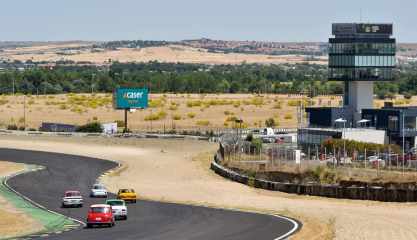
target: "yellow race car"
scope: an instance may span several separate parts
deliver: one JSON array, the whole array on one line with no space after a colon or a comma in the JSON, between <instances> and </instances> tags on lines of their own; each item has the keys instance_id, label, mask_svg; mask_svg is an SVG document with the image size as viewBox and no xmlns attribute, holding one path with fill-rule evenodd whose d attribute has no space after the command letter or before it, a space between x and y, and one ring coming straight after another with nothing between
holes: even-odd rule
<instances>
[{"instance_id":1,"label":"yellow race car","mask_svg":"<svg viewBox=\"0 0 417 240\"><path fill-rule=\"evenodd\" d=\"M137 196L134 190L132 189L119 189L117 196L118 199L121 199L125 201L126 202L131 202L136 203L137 197Z\"/></svg>"}]
</instances>

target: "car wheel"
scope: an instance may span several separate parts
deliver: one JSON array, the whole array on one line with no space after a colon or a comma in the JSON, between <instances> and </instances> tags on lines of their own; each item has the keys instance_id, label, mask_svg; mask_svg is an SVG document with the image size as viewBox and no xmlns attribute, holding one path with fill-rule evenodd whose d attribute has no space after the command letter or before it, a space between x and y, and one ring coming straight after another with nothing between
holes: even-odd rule
<instances>
[{"instance_id":1,"label":"car wheel","mask_svg":"<svg viewBox=\"0 0 417 240\"><path fill-rule=\"evenodd\" d=\"M127 220L128 217L126 216L125 215L124 220Z\"/></svg>"}]
</instances>

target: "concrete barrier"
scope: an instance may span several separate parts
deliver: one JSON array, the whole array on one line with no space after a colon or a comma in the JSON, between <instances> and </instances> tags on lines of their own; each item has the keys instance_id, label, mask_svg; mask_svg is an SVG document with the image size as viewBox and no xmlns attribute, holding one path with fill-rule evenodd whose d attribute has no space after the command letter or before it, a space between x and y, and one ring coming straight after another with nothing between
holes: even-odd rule
<instances>
[{"instance_id":1,"label":"concrete barrier","mask_svg":"<svg viewBox=\"0 0 417 240\"><path fill-rule=\"evenodd\" d=\"M318 196L332 198L337 198L359 200L368 200L390 202L417 202L417 188L395 188L393 185L388 188L379 186L342 186L334 184L321 184L315 183L301 184L285 182L275 182L263 179L255 179L222 166L219 161L220 159L219 152L215 157L215 159L211 164L211 169L217 174L225 178L250 186L257 188L274 191L303 195Z\"/></svg>"}]
</instances>

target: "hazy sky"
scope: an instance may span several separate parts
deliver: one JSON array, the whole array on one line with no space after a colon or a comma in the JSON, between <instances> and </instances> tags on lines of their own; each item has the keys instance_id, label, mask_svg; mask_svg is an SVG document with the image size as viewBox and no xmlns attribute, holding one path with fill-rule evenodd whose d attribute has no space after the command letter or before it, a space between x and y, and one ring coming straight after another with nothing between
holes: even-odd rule
<instances>
[{"instance_id":1,"label":"hazy sky","mask_svg":"<svg viewBox=\"0 0 417 240\"><path fill-rule=\"evenodd\" d=\"M209 0L205 1L197 0L92 0L0 0L0 41L31 40L35 41L54 40L113 40L126 39L159 40L179 40L205 37L214 39L235 40L296 41L326 41L331 31L331 22L359 22L362 8L362 20L366 22L394 22L395 36L399 42L417 42L417 0L272 0Z\"/></svg>"}]
</instances>

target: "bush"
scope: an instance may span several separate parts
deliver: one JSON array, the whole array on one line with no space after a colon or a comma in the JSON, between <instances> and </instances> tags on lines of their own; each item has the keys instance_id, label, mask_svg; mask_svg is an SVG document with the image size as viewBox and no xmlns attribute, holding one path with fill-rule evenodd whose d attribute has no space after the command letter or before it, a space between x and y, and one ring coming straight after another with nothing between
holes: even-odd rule
<instances>
[{"instance_id":1,"label":"bush","mask_svg":"<svg viewBox=\"0 0 417 240\"><path fill-rule=\"evenodd\" d=\"M7 130L18 130L18 128L16 124L11 124L7 126Z\"/></svg>"},{"instance_id":2,"label":"bush","mask_svg":"<svg viewBox=\"0 0 417 240\"><path fill-rule=\"evenodd\" d=\"M210 124L211 123L207 120L200 120L195 123L199 126L209 126Z\"/></svg>"},{"instance_id":3,"label":"bush","mask_svg":"<svg viewBox=\"0 0 417 240\"><path fill-rule=\"evenodd\" d=\"M122 120L116 120L115 123L116 123L118 128L120 127L124 127L125 122Z\"/></svg>"},{"instance_id":4,"label":"bush","mask_svg":"<svg viewBox=\"0 0 417 240\"><path fill-rule=\"evenodd\" d=\"M410 100L412 98L412 94L408 93L410 92L405 92L404 94L404 98Z\"/></svg>"},{"instance_id":5,"label":"bush","mask_svg":"<svg viewBox=\"0 0 417 240\"><path fill-rule=\"evenodd\" d=\"M265 121L265 126L271 128L275 127L276 126L276 122L275 122L274 118L270 118L266 120Z\"/></svg>"},{"instance_id":6,"label":"bush","mask_svg":"<svg viewBox=\"0 0 417 240\"><path fill-rule=\"evenodd\" d=\"M165 118L167 114L165 113L167 112L161 111L160 112L153 114L146 115L144 120L147 121L155 121L160 120Z\"/></svg>"},{"instance_id":7,"label":"bush","mask_svg":"<svg viewBox=\"0 0 417 240\"><path fill-rule=\"evenodd\" d=\"M17 129L19 129L19 131L25 131L25 127L23 126L21 126Z\"/></svg>"},{"instance_id":8,"label":"bush","mask_svg":"<svg viewBox=\"0 0 417 240\"><path fill-rule=\"evenodd\" d=\"M283 117L285 118L283 119L290 120L293 118L292 114L287 114Z\"/></svg>"},{"instance_id":9,"label":"bush","mask_svg":"<svg viewBox=\"0 0 417 240\"><path fill-rule=\"evenodd\" d=\"M195 118L196 114L192 112L188 112L190 113L187 113L188 118L192 119Z\"/></svg>"},{"instance_id":10,"label":"bush","mask_svg":"<svg viewBox=\"0 0 417 240\"><path fill-rule=\"evenodd\" d=\"M281 102L276 102L273 107L275 109L281 109L282 108L281 104L282 106Z\"/></svg>"},{"instance_id":11,"label":"bush","mask_svg":"<svg viewBox=\"0 0 417 240\"><path fill-rule=\"evenodd\" d=\"M178 114L174 114L172 117L173 120L181 120L181 115Z\"/></svg>"},{"instance_id":12,"label":"bush","mask_svg":"<svg viewBox=\"0 0 417 240\"><path fill-rule=\"evenodd\" d=\"M84 125L80 126L75 130L78 132L96 133L100 133L104 130L99 122L92 122Z\"/></svg>"}]
</instances>

